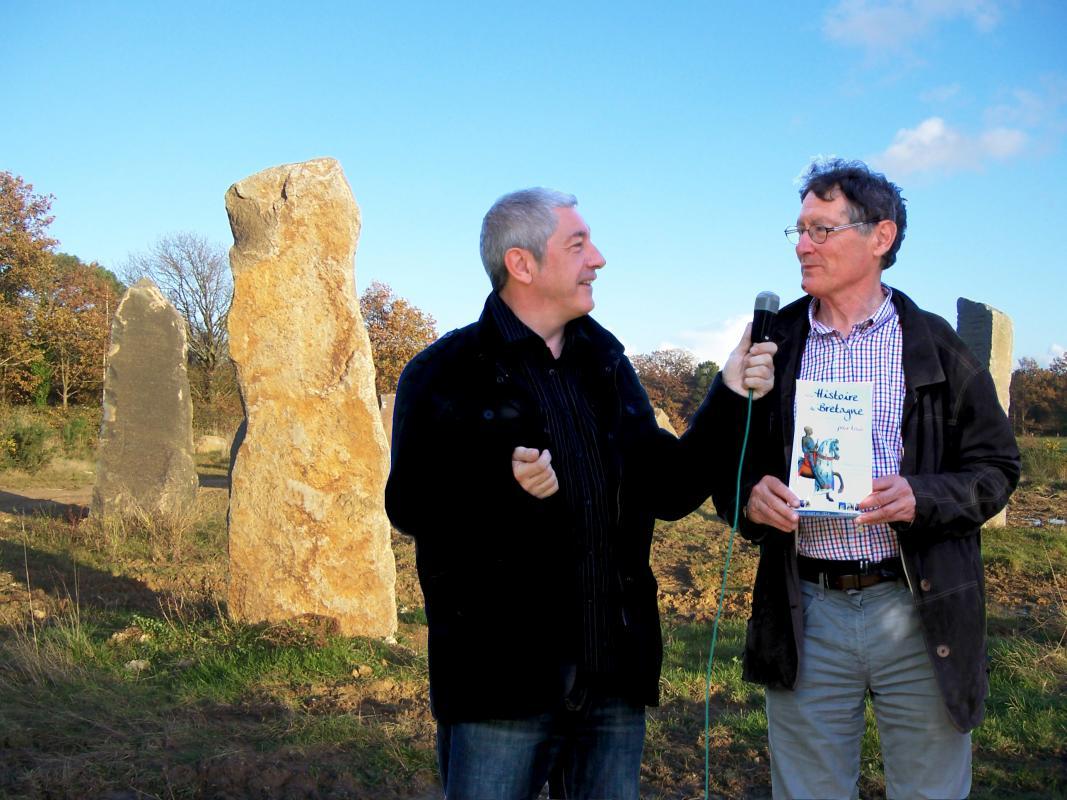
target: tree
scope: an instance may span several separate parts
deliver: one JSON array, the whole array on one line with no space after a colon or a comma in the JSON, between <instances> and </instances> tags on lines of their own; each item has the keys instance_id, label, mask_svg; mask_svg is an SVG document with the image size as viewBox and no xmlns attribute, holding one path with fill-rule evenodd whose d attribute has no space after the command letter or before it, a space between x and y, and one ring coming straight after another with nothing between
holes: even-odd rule
<instances>
[{"instance_id":1,"label":"tree","mask_svg":"<svg viewBox=\"0 0 1067 800\"><path fill-rule=\"evenodd\" d=\"M77 396L84 400L98 392L102 383L104 362L109 340L110 324L119 298L125 289L113 274L96 263L86 264L76 256L60 253L51 258L51 269L41 275L35 286L34 321L34 335L49 369L48 377L64 409Z\"/></svg>"},{"instance_id":2,"label":"tree","mask_svg":"<svg viewBox=\"0 0 1067 800\"><path fill-rule=\"evenodd\" d=\"M226 319L232 299L232 282L225 248L189 231L165 235L146 252L131 254L124 271L125 278L130 284L143 277L149 277L170 300L188 324L188 342L190 358L201 377L194 389L208 405L214 405L223 377L221 370L233 370L228 356Z\"/></svg>"},{"instance_id":3,"label":"tree","mask_svg":"<svg viewBox=\"0 0 1067 800\"><path fill-rule=\"evenodd\" d=\"M708 360L697 364L692 381L692 387L685 410L685 415L687 419L691 418L705 398L710 387L720 369L716 362Z\"/></svg>"},{"instance_id":4,"label":"tree","mask_svg":"<svg viewBox=\"0 0 1067 800\"><path fill-rule=\"evenodd\" d=\"M680 432L686 429L695 381L696 368L695 359L691 353L682 349L668 349L634 356L631 360L651 403L665 412L675 430Z\"/></svg>"},{"instance_id":5,"label":"tree","mask_svg":"<svg viewBox=\"0 0 1067 800\"><path fill-rule=\"evenodd\" d=\"M27 286L31 284L34 276L46 263L56 242L45 233L54 218L49 213L53 196L33 194L33 184L28 184L20 177L7 172L0 172L0 292L7 301L24 292Z\"/></svg>"},{"instance_id":6,"label":"tree","mask_svg":"<svg viewBox=\"0 0 1067 800\"><path fill-rule=\"evenodd\" d=\"M390 285L373 281L360 297L360 309L369 335L376 374L376 391L379 395L395 392L400 375L404 367L413 357L437 338L436 323L433 317L425 313L402 298L395 296Z\"/></svg>"},{"instance_id":7,"label":"tree","mask_svg":"<svg viewBox=\"0 0 1067 800\"><path fill-rule=\"evenodd\" d=\"M0 301L0 403L7 403L21 396L28 396L39 382L39 377L33 373L31 366L41 358L41 354L35 347L27 326L27 314L24 308L25 303L11 303Z\"/></svg>"},{"instance_id":8,"label":"tree","mask_svg":"<svg viewBox=\"0 0 1067 800\"><path fill-rule=\"evenodd\" d=\"M8 172L0 171L0 402L30 395L40 380L30 367L43 358L33 339L31 323L34 286L48 270L51 251L57 242L45 233L53 218L49 213L53 196L35 194L31 184Z\"/></svg>"},{"instance_id":9,"label":"tree","mask_svg":"<svg viewBox=\"0 0 1067 800\"><path fill-rule=\"evenodd\" d=\"M1053 359L1048 369L1040 367L1033 358L1021 358L1018 368L1013 372L1010 387L1010 417L1015 432L1019 434L1067 434L1067 355Z\"/></svg>"}]
</instances>

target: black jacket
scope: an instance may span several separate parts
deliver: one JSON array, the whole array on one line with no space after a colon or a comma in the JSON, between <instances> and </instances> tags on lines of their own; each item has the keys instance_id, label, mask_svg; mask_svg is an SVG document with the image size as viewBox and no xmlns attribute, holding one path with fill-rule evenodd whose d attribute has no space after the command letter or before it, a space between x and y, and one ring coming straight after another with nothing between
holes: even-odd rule
<instances>
[{"instance_id":1,"label":"black jacket","mask_svg":"<svg viewBox=\"0 0 1067 800\"><path fill-rule=\"evenodd\" d=\"M564 642L576 623L571 586L577 541L560 493L541 501L525 493L512 476L511 453L516 446L545 447L545 423L537 403L512 377L518 355L485 311L478 322L448 334L409 362L400 379L394 413L391 471L386 490L386 508L395 528L415 538L418 570L428 620L431 705L437 719L452 721L527 716L552 709L564 696ZM657 704L662 648L657 605L657 585L648 564L654 518L677 519L695 509L731 469L727 459L710 458L713 449L737 447L735 419L746 402L717 380L686 434L679 439L657 427L649 401L619 341L589 317L571 322L567 347L575 347L583 360L584 389L600 421L608 486L617 487L614 540L623 613L619 623L625 693L638 702Z\"/></svg>"},{"instance_id":2,"label":"black jacket","mask_svg":"<svg viewBox=\"0 0 1067 800\"><path fill-rule=\"evenodd\" d=\"M905 393L902 418L903 455L900 468L917 498L915 518L911 524L893 523L929 655L947 710L958 729L968 731L981 721L988 689L984 583L980 538L981 525L1005 506L1019 479L1019 453L1006 416L998 402L991 377L944 320L917 307L906 295L893 289L893 300L902 328ZM754 587L744 660L744 675L748 680L774 687L792 688L796 682L803 641L803 614L797 570L795 536L746 521L740 532L760 545L761 555ZM754 422L752 456L747 459L742 504L759 478L768 473L788 482L796 378L809 331L807 309L811 298L805 296L780 311L771 337L780 346L775 358L775 389L756 405L759 423ZM733 496L716 494L716 508L732 513Z\"/></svg>"}]
</instances>

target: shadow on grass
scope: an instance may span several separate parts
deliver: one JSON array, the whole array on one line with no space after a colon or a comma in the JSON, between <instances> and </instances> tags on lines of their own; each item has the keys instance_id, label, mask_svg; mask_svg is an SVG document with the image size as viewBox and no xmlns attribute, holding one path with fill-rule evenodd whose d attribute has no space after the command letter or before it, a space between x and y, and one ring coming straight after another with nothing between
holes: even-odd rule
<instances>
[{"instance_id":1,"label":"shadow on grass","mask_svg":"<svg viewBox=\"0 0 1067 800\"><path fill-rule=\"evenodd\" d=\"M70 521L83 519L88 516L89 510L88 506L74 503L65 503L49 499L33 498L5 491L0 491L0 512L11 514L37 514Z\"/></svg>"},{"instance_id":2,"label":"shadow on grass","mask_svg":"<svg viewBox=\"0 0 1067 800\"><path fill-rule=\"evenodd\" d=\"M116 575L78 563L66 554L56 554L0 538L0 570L8 572L24 583L28 571L30 587L34 590L42 591L57 601L76 600L80 607L107 610L144 611L159 613L161 595L149 588L144 582L122 575Z\"/></svg>"},{"instance_id":3,"label":"shadow on grass","mask_svg":"<svg viewBox=\"0 0 1067 800\"><path fill-rule=\"evenodd\" d=\"M199 486L202 488L221 489L230 489L229 475L222 475L206 473L198 473Z\"/></svg>"}]
</instances>

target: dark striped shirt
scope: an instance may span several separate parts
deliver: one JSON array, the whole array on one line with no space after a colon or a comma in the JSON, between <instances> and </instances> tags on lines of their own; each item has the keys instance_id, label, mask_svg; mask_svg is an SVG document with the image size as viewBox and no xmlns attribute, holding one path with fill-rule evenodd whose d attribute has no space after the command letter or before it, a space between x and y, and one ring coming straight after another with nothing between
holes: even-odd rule
<instances>
[{"instance_id":1,"label":"dark striped shirt","mask_svg":"<svg viewBox=\"0 0 1067 800\"><path fill-rule=\"evenodd\" d=\"M584 681L607 681L615 670L616 625L621 617L613 543L614 523L618 516L616 493L604 465L601 427L583 385L590 363L584 348L590 346L587 341L574 335L575 320L566 327L560 359L555 359L541 337L521 322L495 292L487 303L497 328L516 354L513 376L536 400L545 421L544 434L572 528L576 613L580 623L574 648L575 664ZM528 442L515 442L515 446L531 446Z\"/></svg>"}]
</instances>

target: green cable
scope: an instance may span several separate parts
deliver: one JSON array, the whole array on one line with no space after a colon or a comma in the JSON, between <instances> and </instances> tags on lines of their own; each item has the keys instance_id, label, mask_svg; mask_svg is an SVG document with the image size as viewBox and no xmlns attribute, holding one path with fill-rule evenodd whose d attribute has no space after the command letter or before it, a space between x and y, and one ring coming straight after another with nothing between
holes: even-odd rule
<instances>
[{"instance_id":1,"label":"green cable","mask_svg":"<svg viewBox=\"0 0 1067 800\"><path fill-rule=\"evenodd\" d=\"M710 763L710 695L711 675L717 636L718 625L723 606L726 583L735 533L737 532L740 507L740 498L742 470L747 444L752 411L753 392L749 389L745 428L738 467L735 500L735 513L729 537L726 557L724 565L717 610L715 614L706 675L705 692L705 789L704 794L705 800L709 799Z\"/></svg>"}]
</instances>

